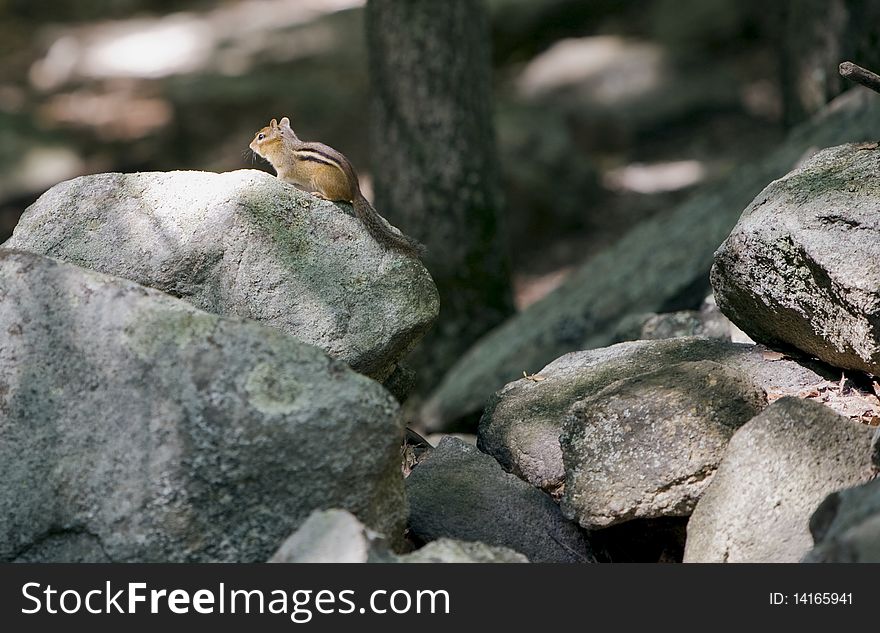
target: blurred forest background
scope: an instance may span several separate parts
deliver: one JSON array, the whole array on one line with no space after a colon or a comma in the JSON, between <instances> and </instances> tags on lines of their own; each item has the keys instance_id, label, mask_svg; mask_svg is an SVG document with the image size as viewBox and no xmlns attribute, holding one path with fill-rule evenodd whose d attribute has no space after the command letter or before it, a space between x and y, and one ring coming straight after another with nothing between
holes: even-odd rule
<instances>
[{"instance_id":1,"label":"blurred forest background","mask_svg":"<svg viewBox=\"0 0 880 633\"><path fill-rule=\"evenodd\" d=\"M845 0L453 0L449 2L365 0L0 0L0 243L8 237L26 206L55 183L86 173L190 169L224 171L253 167L272 170L244 152L255 131L271 118L289 115L301 139L323 141L346 154L360 173L365 192L395 225L429 245L427 264L441 289L441 323L411 361L418 370L416 395L428 393L474 341L513 314L535 303L638 224L676 207L700 188L708 189L778 146L791 128L804 121L846 88L836 69L843 58L880 69L880 2ZM708 290L708 281L675 307L697 308Z\"/></svg>"}]
</instances>

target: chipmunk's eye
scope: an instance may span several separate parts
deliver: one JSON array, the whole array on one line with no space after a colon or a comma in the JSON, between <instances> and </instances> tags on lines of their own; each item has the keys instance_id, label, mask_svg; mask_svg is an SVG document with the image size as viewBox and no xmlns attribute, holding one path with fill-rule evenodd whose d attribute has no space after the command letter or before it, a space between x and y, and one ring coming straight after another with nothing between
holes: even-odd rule
<instances>
[{"instance_id":1,"label":"chipmunk's eye","mask_svg":"<svg viewBox=\"0 0 880 633\"><path fill-rule=\"evenodd\" d=\"M265 137L266 136L262 133L260 133L257 138L259 139L257 140L263 140Z\"/></svg>"}]
</instances>

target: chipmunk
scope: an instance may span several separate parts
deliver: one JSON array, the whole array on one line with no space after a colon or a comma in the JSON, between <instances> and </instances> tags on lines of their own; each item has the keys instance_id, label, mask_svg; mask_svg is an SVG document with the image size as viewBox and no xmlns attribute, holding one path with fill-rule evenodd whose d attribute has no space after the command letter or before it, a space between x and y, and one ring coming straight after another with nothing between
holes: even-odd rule
<instances>
[{"instance_id":1,"label":"chipmunk","mask_svg":"<svg viewBox=\"0 0 880 633\"><path fill-rule=\"evenodd\" d=\"M364 224L370 234L384 246L394 248L412 257L418 257L424 253L424 246L415 240L391 230L363 195L359 187L358 177L348 159L340 152L322 143L301 141L294 132L287 117L282 117L280 124L273 118L269 125L258 131L249 146L255 153L268 161L276 171L278 178L326 200L350 202L358 219Z\"/></svg>"}]
</instances>

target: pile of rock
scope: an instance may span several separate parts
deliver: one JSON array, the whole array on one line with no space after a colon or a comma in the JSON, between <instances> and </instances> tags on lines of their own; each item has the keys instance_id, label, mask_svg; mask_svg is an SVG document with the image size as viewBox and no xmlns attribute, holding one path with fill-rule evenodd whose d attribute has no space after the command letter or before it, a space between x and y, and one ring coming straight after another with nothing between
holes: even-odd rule
<instances>
[{"instance_id":1,"label":"pile of rock","mask_svg":"<svg viewBox=\"0 0 880 633\"><path fill-rule=\"evenodd\" d=\"M768 186L749 207L716 254L711 278L719 309L750 338L765 345L732 343L723 322L712 310L639 318L640 341L565 354L536 373L507 384L490 399L479 423L477 445L507 471L558 500L562 514L580 525L597 560L608 560L607 542L639 533L619 528L682 517L688 521L682 559L695 562L880 561L880 488L874 479L880 466L880 434L874 431L880 420L880 352L880 145L870 143L842 146L819 152L790 174ZM438 452L453 465L445 473L428 461L416 466L412 478L433 479L434 489L421 497L442 500L438 507L454 507L457 491L480 489L472 481L483 482L485 493L460 497L468 501L472 523L497 525L498 512L472 500L489 497L489 475L469 477L463 465L449 459L449 445ZM431 524L430 536L456 536L459 519L449 518L441 529ZM426 484L420 481L407 485L418 493ZM666 338L695 332L709 336Z\"/></svg>"},{"instance_id":2,"label":"pile of rock","mask_svg":"<svg viewBox=\"0 0 880 633\"><path fill-rule=\"evenodd\" d=\"M427 272L417 261L383 250L342 206L319 201L260 172L101 175L59 184L27 210L12 239L0 249L0 480L0 561L264 561L316 508L341 507L400 547L407 516L399 453L404 427L395 398L374 379L385 379L437 316L437 293Z\"/></svg>"},{"instance_id":3,"label":"pile of rock","mask_svg":"<svg viewBox=\"0 0 880 633\"><path fill-rule=\"evenodd\" d=\"M511 473L559 498L562 512L594 536L606 528L630 521L690 516L685 561L751 560L799 560L810 548L808 517L825 496L835 490L869 480L873 475L871 460L872 428L842 416L823 405L796 396L826 378L788 358L779 358L761 347L693 337L634 342L566 355L532 376L509 384L494 396L481 420L477 444Z\"/></svg>"}]
</instances>

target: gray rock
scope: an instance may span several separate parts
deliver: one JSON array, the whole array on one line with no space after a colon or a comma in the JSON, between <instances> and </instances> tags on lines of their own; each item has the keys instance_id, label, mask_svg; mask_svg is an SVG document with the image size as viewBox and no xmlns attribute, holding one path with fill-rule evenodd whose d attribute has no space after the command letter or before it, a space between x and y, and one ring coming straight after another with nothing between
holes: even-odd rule
<instances>
[{"instance_id":1,"label":"gray rock","mask_svg":"<svg viewBox=\"0 0 880 633\"><path fill-rule=\"evenodd\" d=\"M495 460L462 441L451 437L446 437L416 465L405 483L410 506L409 528L412 535L426 542L448 537L510 548L525 555L533 562L595 562L588 540L577 526L563 517L559 508L549 495L532 487L510 474L504 472Z\"/></svg>"},{"instance_id":2,"label":"gray rock","mask_svg":"<svg viewBox=\"0 0 880 633\"><path fill-rule=\"evenodd\" d=\"M643 315L631 315L619 323L616 342L635 340L652 340L693 336L700 336L741 343L755 343L751 339L722 314L715 303L714 298L709 296L699 310L689 310L667 313L651 313Z\"/></svg>"},{"instance_id":3,"label":"gray rock","mask_svg":"<svg viewBox=\"0 0 880 633\"><path fill-rule=\"evenodd\" d=\"M478 445L481 450L495 457L503 467L533 485L554 493L564 481L563 458L558 439L568 410L575 402L589 397L613 383L684 362L713 361L751 376L756 385L773 397L796 392L805 387L822 381L821 376L791 360L766 360L763 348L702 338L681 338L623 343L604 348L567 354L542 369L534 379L521 379L508 384L492 397L479 424Z\"/></svg>"},{"instance_id":4,"label":"gray rock","mask_svg":"<svg viewBox=\"0 0 880 633\"><path fill-rule=\"evenodd\" d=\"M813 563L825 562L832 563L880 563L880 511L859 523L855 524L842 533L818 545L805 556L802 562Z\"/></svg>"},{"instance_id":5,"label":"gray rock","mask_svg":"<svg viewBox=\"0 0 880 633\"><path fill-rule=\"evenodd\" d=\"M802 562L880 562L880 479L876 479L866 484L834 492L821 503L810 519L810 530L816 545L804 558Z\"/></svg>"},{"instance_id":6,"label":"gray rock","mask_svg":"<svg viewBox=\"0 0 880 633\"><path fill-rule=\"evenodd\" d=\"M379 544L382 537L365 526L350 512L338 509L315 510L295 533L288 537L268 562L273 563L366 563L370 557L371 551L374 547L390 557L386 547Z\"/></svg>"},{"instance_id":7,"label":"gray rock","mask_svg":"<svg viewBox=\"0 0 880 633\"><path fill-rule=\"evenodd\" d=\"M823 150L784 177L768 185L745 210L737 225L716 253L711 278L719 308L755 340L771 346L792 346L838 367L880 374L880 175L880 150L877 143L856 145L850 144Z\"/></svg>"},{"instance_id":8,"label":"gray rock","mask_svg":"<svg viewBox=\"0 0 880 633\"><path fill-rule=\"evenodd\" d=\"M872 459L873 463L876 468L880 469L880 427L875 432L872 442Z\"/></svg>"},{"instance_id":9,"label":"gray rock","mask_svg":"<svg viewBox=\"0 0 880 633\"><path fill-rule=\"evenodd\" d=\"M411 563L528 563L529 561L526 556L506 547L490 546L480 542L470 542L445 538L441 538L428 544L410 554L398 557L398 562Z\"/></svg>"},{"instance_id":10,"label":"gray rock","mask_svg":"<svg viewBox=\"0 0 880 633\"><path fill-rule=\"evenodd\" d=\"M57 534L46 534L41 537L32 545L20 552L13 560L17 563L38 563L53 562L76 563L113 563L104 550L100 538L87 532L82 528L66 528ZM0 530L4 526L0 522Z\"/></svg>"},{"instance_id":11,"label":"gray rock","mask_svg":"<svg viewBox=\"0 0 880 633\"><path fill-rule=\"evenodd\" d=\"M287 539L268 562L273 563L502 563L523 563L529 561L525 556L507 548L490 546L477 542L467 542L444 538L436 540L409 554L396 556L389 548L387 541L364 525L353 515L345 510L332 509L315 511L296 532Z\"/></svg>"},{"instance_id":12,"label":"gray rock","mask_svg":"<svg viewBox=\"0 0 880 633\"><path fill-rule=\"evenodd\" d=\"M261 171L244 170L220 174L197 172L101 174L69 180L50 189L25 211L11 239L4 246L43 254L98 271L123 277L179 297L208 312L258 320L320 348L374 379L384 380L433 323L438 311L438 293L428 273L419 262L383 248L370 237L345 206L319 200Z\"/></svg>"},{"instance_id":13,"label":"gray rock","mask_svg":"<svg viewBox=\"0 0 880 633\"><path fill-rule=\"evenodd\" d=\"M736 223L741 209L770 181L787 173L808 148L880 137L880 100L870 91L852 90L835 101L820 117L792 132L780 148L765 158L738 170L736 176L703 190L678 207L636 224L625 236L581 266L559 288L483 337L448 371L442 382L426 401L421 414L425 425L434 431L449 428L454 421L482 410L491 394L526 371L532 372L567 352L603 347L614 342L619 322L628 315L667 311L675 306L697 305L708 290L708 274L716 246L722 242Z\"/></svg>"},{"instance_id":14,"label":"gray rock","mask_svg":"<svg viewBox=\"0 0 880 633\"><path fill-rule=\"evenodd\" d=\"M0 482L0 560L221 561L264 561L314 508L332 505L350 510L374 530L399 539L406 515L399 453L403 427L394 399L379 385L318 349L258 323L208 314L158 291L29 253L0 249Z\"/></svg>"},{"instance_id":15,"label":"gray rock","mask_svg":"<svg viewBox=\"0 0 880 633\"><path fill-rule=\"evenodd\" d=\"M725 323L713 314L705 315L699 311L693 310L645 315L639 332L635 339L642 340L654 340L670 338L678 338L690 336L702 336L724 340L730 340L730 330Z\"/></svg>"},{"instance_id":16,"label":"gray rock","mask_svg":"<svg viewBox=\"0 0 880 633\"><path fill-rule=\"evenodd\" d=\"M798 562L813 545L808 527L810 515L828 494L841 488L866 482L873 475L869 457L872 429L840 416L820 403L784 397L740 428L731 439L724 457L710 485L698 503L689 522L684 562Z\"/></svg>"},{"instance_id":17,"label":"gray rock","mask_svg":"<svg viewBox=\"0 0 880 633\"><path fill-rule=\"evenodd\" d=\"M689 515L709 483L735 430L766 407L766 395L745 373L711 361L681 363L613 383L598 393L576 403L566 417L560 441L565 467L565 493L562 503L563 513L588 529L597 529L634 519Z\"/></svg>"}]
</instances>

